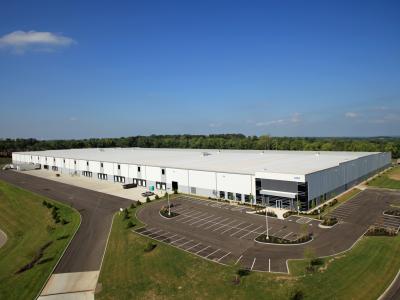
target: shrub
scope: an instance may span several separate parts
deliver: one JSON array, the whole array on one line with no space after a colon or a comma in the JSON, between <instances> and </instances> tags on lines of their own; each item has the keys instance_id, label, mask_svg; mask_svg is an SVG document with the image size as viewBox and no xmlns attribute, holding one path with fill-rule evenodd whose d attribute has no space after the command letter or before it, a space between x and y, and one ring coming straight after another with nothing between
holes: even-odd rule
<instances>
[{"instance_id":1,"label":"shrub","mask_svg":"<svg viewBox=\"0 0 400 300\"><path fill-rule=\"evenodd\" d=\"M47 201L45 200L43 200L42 205L47 207Z\"/></svg>"},{"instance_id":2,"label":"shrub","mask_svg":"<svg viewBox=\"0 0 400 300\"><path fill-rule=\"evenodd\" d=\"M237 276L238 274L241 278L242 277L246 276L250 274L250 271L251 270L242 268L237 270Z\"/></svg>"},{"instance_id":3,"label":"shrub","mask_svg":"<svg viewBox=\"0 0 400 300\"><path fill-rule=\"evenodd\" d=\"M130 209L132 209L136 208L136 204L134 203L133 202L130 206Z\"/></svg>"},{"instance_id":4,"label":"shrub","mask_svg":"<svg viewBox=\"0 0 400 300\"><path fill-rule=\"evenodd\" d=\"M144 250L144 252L149 252L153 251L156 247L157 245L151 242L148 242Z\"/></svg>"},{"instance_id":5,"label":"shrub","mask_svg":"<svg viewBox=\"0 0 400 300\"><path fill-rule=\"evenodd\" d=\"M155 198L157 200L160 198L156 193Z\"/></svg>"},{"instance_id":6,"label":"shrub","mask_svg":"<svg viewBox=\"0 0 400 300\"><path fill-rule=\"evenodd\" d=\"M143 204L139 201L136 201L136 205L139 206Z\"/></svg>"},{"instance_id":7,"label":"shrub","mask_svg":"<svg viewBox=\"0 0 400 300\"><path fill-rule=\"evenodd\" d=\"M331 226L335 225L338 221L338 219L334 217L326 217L321 224L325 226Z\"/></svg>"},{"instance_id":8,"label":"shrub","mask_svg":"<svg viewBox=\"0 0 400 300\"><path fill-rule=\"evenodd\" d=\"M304 299L304 293L300 290L298 290L294 292L290 299L293 300L300 300Z\"/></svg>"},{"instance_id":9,"label":"shrub","mask_svg":"<svg viewBox=\"0 0 400 300\"><path fill-rule=\"evenodd\" d=\"M332 200L329 204L331 206L333 206L337 204L338 202L338 201L336 198Z\"/></svg>"},{"instance_id":10,"label":"shrub","mask_svg":"<svg viewBox=\"0 0 400 300\"><path fill-rule=\"evenodd\" d=\"M131 228L137 225L135 224L131 221L129 221L126 226L127 229Z\"/></svg>"},{"instance_id":11,"label":"shrub","mask_svg":"<svg viewBox=\"0 0 400 300\"><path fill-rule=\"evenodd\" d=\"M146 201L147 203L151 202L150 198L148 197L146 197Z\"/></svg>"},{"instance_id":12,"label":"shrub","mask_svg":"<svg viewBox=\"0 0 400 300\"><path fill-rule=\"evenodd\" d=\"M128 209L126 207L123 212L124 214L123 219L124 217L124 221L125 220L130 218Z\"/></svg>"},{"instance_id":13,"label":"shrub","mask_svg":"<svg viewBox=\"0 0 400 300\"><path fill-rule=\"evenodd\" d=\"M70 222L68 221L63 218L61 220L61 224L64 225L68 224Z\"/></svg>"}]
</instances>

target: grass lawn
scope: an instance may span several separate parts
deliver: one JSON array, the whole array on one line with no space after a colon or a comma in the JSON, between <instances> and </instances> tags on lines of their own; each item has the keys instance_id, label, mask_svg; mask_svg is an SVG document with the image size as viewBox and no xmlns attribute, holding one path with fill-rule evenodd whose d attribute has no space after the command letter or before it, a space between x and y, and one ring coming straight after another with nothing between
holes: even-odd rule
<instances>
[{"instance_id":1,"label":"grass lawn","mask_svg":"<svg viewBox=\"0 0 400 300\"><path fill-rule=\"evenodd\" d=\"M80 216L76 211L69 207L35 194L0 181L0 228L7 234L8 238L6 244L0 250L0 299L34 299L37 295L44 284L73 234L78 227L80 220ZM43 200L56 204L59 208L59 215L70 223L63 225L60 223L56 225L52 218L51 210L41 204ZM52 244L44 250L43 257L30 269L19 274L15 273L21 268L30 262L38 253L40 248L52 240ZM61 237L62 239L56 240Z\"/></svg>"},{"instance_id":2,"label":"grass lawn","mask_svg":"<svg viewBox=\"0 0 400 300\"><path fill-rule=\"evenodd\" d=\"M10 164L12 161L11 157L0 157L0 168L5 165L8 164Z\"/></svg>"},{"instance_id":3,"label":"grass lawn","mask_svg":"<svg viewBox=\"0 0 400 300\"><path fill-rule=\"evenodd\" d=\"M396 189L400 189L400 166L396 166L391 169L380 175L379 175L369 182L368 181L368 185L375 187L385 188Z\"/></svg>"},{"instance_id":4,"label":"grass lawn","mask_svg":"<svg viewBox=\"0 0 400 300\"><path fill-rule=\"evenodd\" d=\"M96 299L291 299L295 292L301 291L306 299L376 299L390 283L400 267L400 256L393 253L400 253L400 237L391 238L385 237L366 237L350 252L341 256L333 261L329 258L324 259L324 264L330 266L324 271L318 271L309 275L304 275L307 261L290 261L289 265L292 275L288 275L254 272L242 278L239 284L233 284L237 268L232 266L229 267L210 262L167 245L153 241L157 246L153 251L146 253L144 251L150 239L132 232L127 227L128 220L123 220L123 214L115 216L110 238L99 280L102 286L101 292L96 295ZM130 219L137 227L141 226L134 214L136 209L130 209Z\"/></svg>"}]
</instances>

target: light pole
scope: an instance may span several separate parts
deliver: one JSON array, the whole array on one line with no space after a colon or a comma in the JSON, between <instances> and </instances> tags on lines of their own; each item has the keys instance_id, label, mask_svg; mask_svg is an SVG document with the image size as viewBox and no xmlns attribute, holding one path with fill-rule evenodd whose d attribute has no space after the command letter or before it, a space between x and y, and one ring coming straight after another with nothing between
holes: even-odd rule
<instances>
[{"instance_id":1,"label":"light pole","mask_svg":"<svg viewBox=\"0 0 400 300\"><path fill-rule=\"evenodd\" d=\"M166 186L167 194L168 208L168 216L170 216L171 215L170 206L169 193L168 192L169 188L167 187Z\"/></svg>"},{"instance_id":2,"label":"light pole","mask_svg":"<svg viewBox=\"0 0 400 300\"><path fill-rule=\"evenodd\" d=\"M269 240L269 230L268 221L267 206L267 202L265 202L265 207L266 207L265 211L266 221L266 239ZM265 198L264 199L265 201Z\"/></svg>"}]
</instances>

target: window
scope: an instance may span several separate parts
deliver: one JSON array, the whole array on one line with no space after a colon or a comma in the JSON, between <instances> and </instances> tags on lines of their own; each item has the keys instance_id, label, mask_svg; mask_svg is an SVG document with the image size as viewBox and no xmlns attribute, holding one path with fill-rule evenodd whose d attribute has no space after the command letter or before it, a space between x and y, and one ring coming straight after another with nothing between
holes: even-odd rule
<instances>
[{"instance_id":1,"label":"window","mask_svg":"<svg viewBox=\"0 0 400 300\"><path fill-rule=\"evenodd\" d=\"M219 194L220 199L221 198L225 198L225 192L224 191L220 191Z\"/></svg>"},{"instance_id":2,"label":"window","mask_svg":"<svg viewBox=\"0 0 400 300\"><path fill-rule=\"evenodd\" d=\"M88 171L82 171L82 175L86 177L92 177L92 172Z\"/></svg>"},{"instance_id":3,"label":"window","mask_svg":"<svg viewBox=\"0 0 400 300\"><path fill-rule=\"evenodd\" d=\"M52 171L58 171L58 167L56 166L52 166Z\"/></svg>"},{"instance_id":4,"label":"window","mask_svg":"<svg viewBox=\"0 0 400 300\"><path fill-rule=\"evenodd\" d=\"M244 201L246 202L250 202L250 196L246 194L244 196Z\"/></svg>"},{"instance_id":5,"label":"window","mask_svg":"<svg viewBox=\"0 0 400 300\"><path fill-rule=\"evenodd\" d=\"M236 193L236 201L241 201L242 199L242 194L238 193Z\"/></svg>"},{"instance_id":6,"label":"window","mask_svg":"<svg viewBox=\"0 0 400 300\"><path fill-rule=\"evenodd\" d=\"M195 187L191 187L191 194L196 194L196 188Z\"/></svg>"},{"instance_id":7,"label":"window","mask_svg":"<svg viewBox=\"0 0 400 300\"><path fill-rule=\"evenodd\" d=\"M137 170L139 172L141 172L141 167L138 167Z\"/></svg>"},{"instance_id":8,"label":"window","mask_svg":"<svg viewBox=\"0 0 400 300\"><path fill-rule=\"evenodd\" d=\"M86 165L89 166L89 162L87 160Z\"/></svg>"},{"instance_id":9,"label":"window","mask_svg":"<svg viewBox=\"0 0 400 300\"><path fill-rule=\"evenodd\" d=\"M120 165L118 165L118 170L120 170Z\"/></svg>"},{"instance_id":10,"label":"window","mask_svg":"<svg viewBox=\"0 0 400 300\"><path fill-rule=\"evenodd\" d=\"M101 168L103 168L103 163L100 164Z\"/></svg>"},{"instance_id":11,"label":"window","mask_svg":"<svg viewBox=\"0 0 400 300\"><path fill-rule=\"evenodd\" d=\"M74 165L76 165L76 160L74 160Z\"/></svg>"},{"instance_id":12,"label":"window","mask_svg":"<svg viewBox=\"0 0 400 300\"><path fill-rule=\"evenodd\" d=\"M114 176L114 182L126 183L125 182L125 177L121 176Z\"/></svg>"},{"instance_id":13,"label":"window","mask_svg":"<svg viewBox=\"0 0 400 300\"><path fill-rule=\"evenodd\" d=\"M55 160L57 159L53 158L53 162L57 161Z\"/></svg>"},{"instance_id":14,"label":"window","mask_svg":"<svg viewBox=\"0 0 400 300\"><path fill-rule=\"evenodd\" d=\"M161 171L163 176L164 174L165 176L165 169L163 169Z\"/></svg>"},{"instance_id":15,"label":"window","mask_svg":"<svg viewBox=\"0 0 400 300\"><path fill-rule=\"evenodd\" d=\"M63 159L63 163L65 164L65 159Z\"/></svg>"},{"instance_id":16,"label":"window","mask_svg":"<svg viewBox=\"0 0 400 300\"><path fill-rule=\"evenodd\" d=\"M156 182L156 187L157 189L166 190L166 183L160 182Z\"/></svg>"},{"instance_id":17,"label":"window","mask_svg":"<svg viewBox=\"0 0 400 300\"><path fill-rule=\"evenodd\" d=\"M233 200L233 193L232 192L228 192L227 196L228 194L227 198L230 200Z\"/></svg>"},{"instance_id":18,"label":"window","mask_svg":"<svg viewBox=\"0 0 400 300\"><path fill-rule=\"evenodd\" d=\"M107 180L108 178L107 174L99 173L98 174L98 179L103 180Z\"/></svg>"}]
</instances>

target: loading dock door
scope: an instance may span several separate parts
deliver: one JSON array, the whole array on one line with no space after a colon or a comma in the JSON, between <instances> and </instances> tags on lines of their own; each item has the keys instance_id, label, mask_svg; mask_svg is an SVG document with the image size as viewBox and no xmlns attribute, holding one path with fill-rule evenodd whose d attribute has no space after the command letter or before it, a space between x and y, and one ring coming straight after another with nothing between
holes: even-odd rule
<instances>
[{"instance_id":1,"label":"loading dock door","mask_svg":"<svg viewBox=\"0 0 400 300\"><path fill-rule=\"evenodd\" d=\"M172 189L173 191L178 190L178 182L174 181L172 181Z\"/></svg>"}]
</instances>

